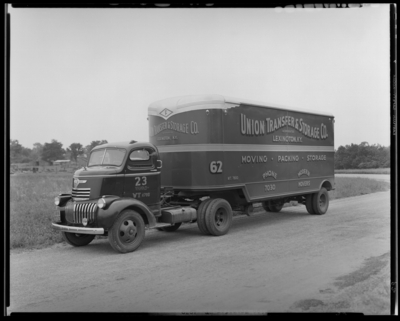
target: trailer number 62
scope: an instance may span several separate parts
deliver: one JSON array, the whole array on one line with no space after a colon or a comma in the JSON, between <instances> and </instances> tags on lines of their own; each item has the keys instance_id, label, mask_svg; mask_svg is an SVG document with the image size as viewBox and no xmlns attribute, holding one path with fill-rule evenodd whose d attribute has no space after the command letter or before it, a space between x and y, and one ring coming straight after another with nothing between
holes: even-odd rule
<instances>
[{"instance_id":1,"label":"trailer number 62","mask_svg":"<svg viewBox=\"0 0 400 321\"><path fill-rule=\"evenodd\" d=\"M214 174L218 173L222 173L223 172L222 169L222 161L212 161L210 164L210 172Z\"/></svg>"}]
</instances>

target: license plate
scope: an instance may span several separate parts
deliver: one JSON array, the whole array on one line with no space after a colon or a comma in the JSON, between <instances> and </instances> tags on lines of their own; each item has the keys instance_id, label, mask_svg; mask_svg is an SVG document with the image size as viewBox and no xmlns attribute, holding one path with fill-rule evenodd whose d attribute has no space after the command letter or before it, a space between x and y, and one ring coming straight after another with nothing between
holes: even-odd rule
<instances>
[{"instance_id":1,"label":"license plate","mask_svg":"<svg viewBox=\"0 0 400 321\"><path fill-rule=\"evenodd\" d=\"M54 223L55 222L60 222L61 220L61 218L60 211L57 207L53 216Z\"/></svg>"}]
</instances>

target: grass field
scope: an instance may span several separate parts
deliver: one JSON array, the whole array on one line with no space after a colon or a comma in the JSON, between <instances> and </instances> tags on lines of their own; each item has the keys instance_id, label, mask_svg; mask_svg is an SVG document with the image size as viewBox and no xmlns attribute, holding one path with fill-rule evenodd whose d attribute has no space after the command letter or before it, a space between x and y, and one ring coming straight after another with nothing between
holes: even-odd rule
<instances>
[{"instance_id":1,"label":"grass field","mask_svg":"<svg viewBox=\"0 0 400 321\"><path fill-rule=\"evenodd\" d=\"M336 185L334 190L328 192L331 200L361 195L373 193L375 192L386 191L390 189L390 183L367 178L353 177L352 178L346 177L336 177L335 180Z\"/></svg>"},{"instance_id":2,"label":"grass field","mask_svg":"<svg viewBox=\"0 0 400 321\"><path fill-rule=\"evenodd\" d=\"M56 207L54 203L54 198L61 192L67 192L71 190L72 184L72 173L24 173L22 174L15 174L10 176L10 249L21 247L34 248L48 246L62 241L60 233L52 229L51 224L53 217L56 212Z\"/></svg>"},{"instance_id":3,"label":"grass field","mask_svg":"<svg viewBox=\"0 0 400 321\"><path fill-rule=\"evenodd\" d=\"M378 168L374 169L351 169L335 170L335 174L390 174L390 168Z\"/></svg>"},{"instance_id":4,"label":"grass field","mask_svg":"<svg viewBox=\"0 0 400 321\"><path fill-rule=\"evenodd\" d=\"M52 230L51 223L57 210L54 204L54 198L61 192L70 192L72 185L72 173L24 173L22 174L14 174L10 176L10 249L23 248L40 248L62 242L60 232ZM354 178L336 177L336 190L329 192L331 200L341 198L354 196L389 190L391 185L386 182L363 178Z\"/></svg>"}]
</instances>

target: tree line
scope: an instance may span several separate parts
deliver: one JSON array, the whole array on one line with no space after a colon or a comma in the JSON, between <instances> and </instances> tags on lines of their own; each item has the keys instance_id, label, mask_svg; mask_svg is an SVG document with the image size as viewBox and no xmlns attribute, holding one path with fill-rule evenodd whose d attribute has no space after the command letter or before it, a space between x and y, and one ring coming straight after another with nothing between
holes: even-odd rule
<instances>
[{"instance_id":1,"label":"tree line","mask_svg":"<svg viewBox=\"0 0 400 321\"><path fill-rule=\"evenodd\" d=\"M378 168L390 168L390 147L385 147L378 144L370 145L366 142L362 142L360 145L354 144L344 146L340 146L335 152L335 169L355 169Z\"/></svg>"},{"instance_id":2,"label":"tree line","mask_svg":"<svg viewBox=\"0 0 400 321\"><path fill-rule=\"evenodd\" d=\"M88 155L95 146L107 143L107 140L101 140L93 141L88 145L84 147L79 143L73 143L67 148L63 150L63 144L54 139L49 143L41 144L36 142L32 149L24 147L16 140L10 139L10 163L28 163L42 160L51 163L56 160L68 159L76 162L79 155ZM386 168L390 167L390 148L379 145L369 145L366 141L359 144L353 144L339 147L335 152L334 161L335 159L335 169L354 169L377 168Z\"/></svg>"},{"instance_id":3,"label":"tree line","mask_svg":"<svg viewBox=\"0 0 400 321\"><path fill-rule=\"evenodd\" d=\"M22 146L18 140L10 139L10 163L28 163L41 161L45 161L51 163L57 160L61 160L65 159L77 162L78 156L84 155L88 155L95 146L107 143L107 140L101 140L93 141L88 145L84 147L81 143L73 143L65 149L63 148L63 144L54 139L49 143L35 143L32 149Z\"/></svg>"}]
</instances>

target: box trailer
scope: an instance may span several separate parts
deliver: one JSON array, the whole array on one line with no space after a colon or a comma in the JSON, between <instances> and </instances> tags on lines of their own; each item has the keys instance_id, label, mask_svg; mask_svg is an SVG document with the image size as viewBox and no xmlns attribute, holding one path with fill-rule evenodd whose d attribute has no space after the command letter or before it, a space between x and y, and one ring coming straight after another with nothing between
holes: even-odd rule
<instances>
[{"instance_id":1,"label":"box trailer","mask_svg":"<svg viewBox=\"0 0 400 321\"><path fill-rule=\"evenodd\" d=\"M193 197L205 196L214 197L220 196L228 200L233 207L248 206L255 202L268 201L267 208L278 209L290 198L302 201L308 195L320 192L323 188L328 191L334 188L334 116L327 113L307 111L215 95L207 96L190 96L168 99L153 103L149 108L150 142L157 146L163 165L163 171L161 177L161 188L172 190L182 196ZM328 199L324 208L308 207L309 212L327 212Z\"/></svg>"},{"instance_id":2,"label":"box trailer","mask_svg":"<svg viewBox=\"0 0 400 321\"><path fill-rule=\"evenodd\" d=\"M125 142L103 144L92 149L87 165L74 173L72 193L61 194L54 199L58 209L53 228L60 230L65 241L74 246L88 245L96 235L108 235L110 244L116 251L124 253L136 250L144 239L145 228L166 231L176 231L182 223L196 223L202 233L218 236L226 234L230 229L234 210L251 215L254 203L261 204L266 211L279 212L285 203L293 200L305 205L310 214L325 214L329 205L329 190L334 189L334 116L328 113L302 110L216 95L202 95L170 98L152 103L148 108L149 132L149 142Z\"/></svg>"}]
</instances>

